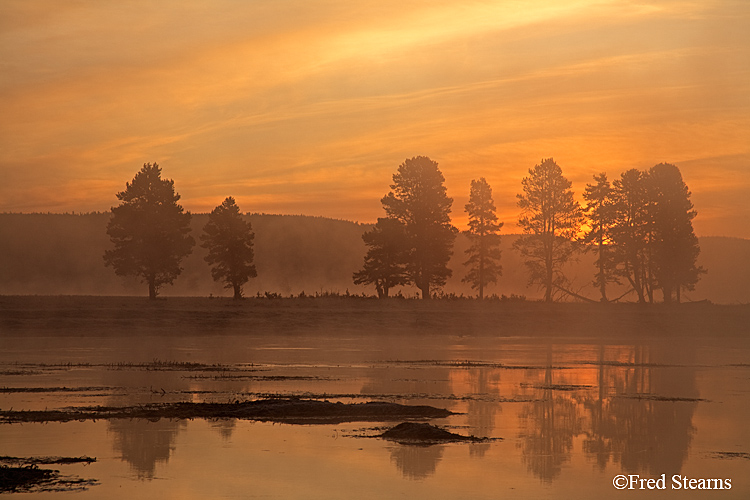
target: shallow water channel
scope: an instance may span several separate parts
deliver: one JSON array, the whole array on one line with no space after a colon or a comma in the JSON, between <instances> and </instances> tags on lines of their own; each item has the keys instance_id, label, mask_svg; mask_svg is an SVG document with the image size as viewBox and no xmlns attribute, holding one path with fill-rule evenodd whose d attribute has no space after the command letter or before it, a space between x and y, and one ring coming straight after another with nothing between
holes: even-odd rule
<instances>
[{"instance_id":1,"label":"shallow water channel","mask_svg":"<svg viewBox=\"0 0 750 500\"><path fill-rule=\"evenodd\" d=\"M383 401L444 407L457 414L430 422L454 433L499 439L484 443L404 444L371 437L400 422L362 422L298 425L242 420L150 420L136 419L0 424L0 455L16 457L55 456L95 456L96 463L50 466L67 475L97 482L71 495L77 498L197 498L452 498L600 498L610 495L645 498L750 498L750 346L747 341L644 341L637 344L575 340L408 335L380 337L365 334L315 336L94 337L5 337L0 352L0 410L31 410L100 405L123 406L174 401L221 402L285 395L349 402ZM612 479L621 474L666 480L666 490L615 490ZM675 490L674 475L696 479L731 479L731 490ZM19 497L58 498L72 493L32 491Z\"/></svg>"}]
</instances>

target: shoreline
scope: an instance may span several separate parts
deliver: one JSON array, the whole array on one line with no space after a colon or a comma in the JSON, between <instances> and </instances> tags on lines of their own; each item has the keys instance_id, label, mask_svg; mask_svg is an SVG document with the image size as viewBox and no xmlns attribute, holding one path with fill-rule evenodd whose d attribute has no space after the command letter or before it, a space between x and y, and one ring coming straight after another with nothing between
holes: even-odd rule
<instances>
[{"instance_id":1,"label":"shoreline","mask_svg":"<svg viewBox=\"0 0 750 500\"><path fill-rule=\"evenodd\" d=\"M510 337L638 338L643 337L750 337L750 304L721 305L704 302L675 304L635 304L547 303L517 300L480 302L474 299L435 299L428 301L409 299L379 299L358 297L248 298L238 301L223 297L172 297L150 300L145 297L79 296L0 296L0 338L23 336L40 336L243 335L265 334L286 335L393 335L404 334Z\"/></svg>"}]
</instances>

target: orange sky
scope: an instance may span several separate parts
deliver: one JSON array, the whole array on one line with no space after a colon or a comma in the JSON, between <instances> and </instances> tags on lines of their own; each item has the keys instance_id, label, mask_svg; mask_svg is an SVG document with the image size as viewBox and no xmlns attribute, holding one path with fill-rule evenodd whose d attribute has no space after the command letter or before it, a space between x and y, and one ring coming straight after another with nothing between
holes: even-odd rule
<instances>
[{"instance_id":1,"label":"orange sky","mask_svg":"<svg viewBox=\"0 0 750 500\"><path fill-rule=\"evenodd\" d=\"M396 169L408 156L425 155L438 161L454 204L454 223L463 230L470 180L483 176L490 182L505 230L514 232L521 178L544 157L554 157L579 194L595 173L606 171L611 179L630 167L645 169L663 161L679 165L699 213L694 223L698 235L750 236L750 1L732 1L477 1L345 0L57 2L3 0L0 11L0 212L64 211L105 211L118 202L114 196L145 162L159 162L166 178L173 178L186 210L205 213L232 194L245 212L313 214L370 223L383 214L380 202Z\"/></svg>"}]
</instances>

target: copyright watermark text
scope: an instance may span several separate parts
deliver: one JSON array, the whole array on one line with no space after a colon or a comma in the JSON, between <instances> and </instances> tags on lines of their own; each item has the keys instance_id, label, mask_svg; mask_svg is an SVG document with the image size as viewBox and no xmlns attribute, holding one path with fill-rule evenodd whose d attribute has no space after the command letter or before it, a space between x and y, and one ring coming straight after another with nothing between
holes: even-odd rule
<instances>
[{"instance_id":1,"label":"copyright watermark text","mask_svg":"<svg viewBox=\"0 0 750 500\"><path fill-rule=\"evenodd\" d=\"M725 478L692 478L676 474L671 477L671 481L667 481L666 473L657 478L647 478L632 474L630 475L618 475L614 477L612 482L614 487L619 490L633 490L637 489L644 490L664 490L668 488L675 490L711 490L732 489L731 479Z\"/></svg>"}]
</instances>

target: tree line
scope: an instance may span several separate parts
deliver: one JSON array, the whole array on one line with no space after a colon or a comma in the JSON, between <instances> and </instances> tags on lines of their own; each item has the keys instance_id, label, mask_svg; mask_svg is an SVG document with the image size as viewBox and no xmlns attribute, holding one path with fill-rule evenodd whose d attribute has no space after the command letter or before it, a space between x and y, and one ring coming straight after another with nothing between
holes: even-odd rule
<instances>
[{"instance_id":1,"label":"tree line","mask_svg":"<svg viewBox=\"0 0 750 500\"><path fill-rule=\"evenodd\" d=\"M544 300L550 302L563 294L589 300L572 291L562 268L578 251L595 251L597 255L593 284L599 289L601 302L608 302L607 284L628 282L630 293L635 293L639 302L654 302L654 291L661 290L664 302L680 301L681 290L693 290L704 270L696 264L700 246L691 226L696 213L690 200L690 193L677 167L664 162L644 172L631 168L610 184L605 173L594 175L594 183L586 185L583 197L587 205L583 207L575 200L571 182L563 176L561 167L549 157L530 170L522 180L522 193L517 195L520 212L518 223L523 233L513 247L521 254L529 275L529 284L537 284L544 292ZM457 230L450 222L452 199L447 196L443 177L436 162L421 156L406 160L394 175L391 191L381 200L386 216L362 237L368 248L362 269L353 275L354 284L374 284L379 297L388 297L390 288L406 285L416 285L424 299L430 299L432 289L442 287L453 272L447 267ZM471 181L469 201L464 207L469 219L467 235L471 240L464 279L483 299L485 287L496 282L502 274L499 231L504 223L498 221L491 187L484 178Z\"/></svg>"},{"instance_id":2,"label":"tree line","mask_svg":"<svg viewBox=\"0 0 750 500\"><path fill-rule=\"evenodd\" d=\"M520 212L518 223L524 233L512 247L521 254L529 274L529 283L541 287L546 302L567 295L589 300L571 291L562 266L580 251L597 252L593 284L598 288L603 302L614 300L607 295L607 284L626 284L639 302L654 302L654 291L661 290L664 302L680 301L681 290L692 290L705 270L696 265L699 248L691 223L696 214L678 168L664 162L646 171L628 170L611 184L603 172L585 187L583 208L574 198L572 186L551 157L532 168L522 182L522 193L517 195ZM448 197L443 176L434 160L421 156L405 160L394 174L390 192L380 200L386 214L362 237L367 249L362 269L352 274L355 285L374 285L378 297L386 298L394 287L414 285L427 300L445 285L452 272L448 267L458 229L451 224L452 198ZM121 204L112 208L107 233L115 248L105 251L104 260L118 275L139 277L147 284L152 300L163 285L172 283L180 275L182 259L191 253L195 240L189 233L190 214L181 205L172 180L162 179L160 166L149 163L116 195ZM243 285L258 274L253 263L253 232L233 198L229 197L212 211L200 237L213 278L241 298ZM482 178L471 181L469 201L464 207L469 219L465 234L470 238L464 280L483 300L486 288L502 276L499 230L504 225L498 219L490 185Z\"/></svg>"}]
</instances>

